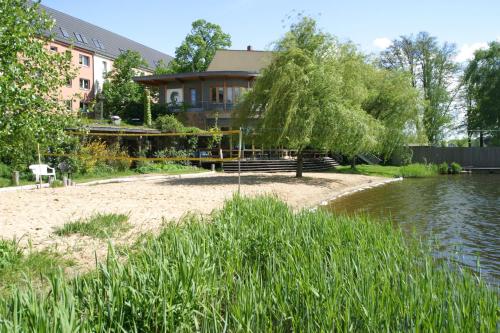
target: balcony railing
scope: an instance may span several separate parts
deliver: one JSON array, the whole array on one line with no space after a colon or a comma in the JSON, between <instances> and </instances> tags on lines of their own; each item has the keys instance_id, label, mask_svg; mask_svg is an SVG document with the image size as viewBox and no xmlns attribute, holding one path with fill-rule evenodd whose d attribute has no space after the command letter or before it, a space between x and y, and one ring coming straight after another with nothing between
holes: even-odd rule
<instances>
[{"instance_id":1,"label":"balcony railing","mask_svg":"<svg viewBox=\"0 0 500 333\"><path fill-rule=\"evenodd\" d=\"M210 101L203 101L195 104L187 103L181 103L174 105L169 103L167 107L170 112L179 112L184 111L193 112L212 111L216 110L225 111L232 111L236 104L232 103L214 103Z\"/></svg>"}]
</instances>

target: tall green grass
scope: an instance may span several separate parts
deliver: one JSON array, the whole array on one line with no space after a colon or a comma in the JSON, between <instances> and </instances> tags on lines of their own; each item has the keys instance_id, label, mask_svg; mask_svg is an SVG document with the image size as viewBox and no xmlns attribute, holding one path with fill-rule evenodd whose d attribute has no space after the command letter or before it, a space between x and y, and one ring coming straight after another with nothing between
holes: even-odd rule
<instances>
[{"instance_id":1,"label":"tall green grass","mask_svg":"<svg viewBox=\"0 0 500 333\"><path fill-rule=\"evenodd\" d=\"M424 164L414 163L416 164L411 164L403 166L400 169L401 176L405 178L422 178L436 176L439 174L438 170L438 166L433 164Z\"/></svg>"},{"instance_id":2,"label":"tall green grass","mask_svg":"<svg viewBox=\"0 0 500 333\"><path fill-rule=\"evenodd\" d=\"M15 240L6 240L0 239L0 298L6 295L14 287L23 288L34 283L39 287L47 284L44 275L53 275L68 266L74 265L72 261L63 258L58 254L52 251L47 250L41 251L35 251L30 249L23 251ZM0 313L0 323L2 316Z\"/></svg>"},{"instance_id":3,"label":"tall green grass","mask_svg":"<svg viewBox=\"0 0 500 333\"><path fill-rule=\"evenodd\" d=\"M33 290L15 292L12 297L0 300L0 327L3 332L37 331L100 332L251 331L255 332L284 331L318 332L323 331L358 331L387 332L413 331L495 332L498 319L498 294L466 272L451 270L448 265L436 262L425 248L413 242L406 242L400 232L392 228L389 223L377 223L362 217L338 217L322 211L294 213L283 203L271 197L262 197L254 199L235 198L227 203L222 210L213 214L210 224L190 216L181 224L167 226L160 236L143 238L128 255L128 261L118 260L111 250L107 261L91 274L68 281L59 276L51 278L52 288L50 294L39 294Z\"/></svg>"}]
</instances>

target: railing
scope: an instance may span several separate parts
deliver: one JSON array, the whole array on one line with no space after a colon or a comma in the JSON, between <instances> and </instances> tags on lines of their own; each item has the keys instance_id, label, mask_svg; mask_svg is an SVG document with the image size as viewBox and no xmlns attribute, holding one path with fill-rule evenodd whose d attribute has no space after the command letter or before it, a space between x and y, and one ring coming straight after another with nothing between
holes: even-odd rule
<instances>
[{"instance_id":1,"label":"railing","mask_svg":"<svg viewBox=\"0 0 500 333\"><path fill-rule=\"evenodd\" d=\"M180 103L176 105L168 104L167 108L169 112L180 112L184 111L193 112L212 111L215 110L232 111L236 104L232 103L214 103L210 101L202 101L204 102L199 102L195 104L187 103Z\"/></svg>"}]
</instances>

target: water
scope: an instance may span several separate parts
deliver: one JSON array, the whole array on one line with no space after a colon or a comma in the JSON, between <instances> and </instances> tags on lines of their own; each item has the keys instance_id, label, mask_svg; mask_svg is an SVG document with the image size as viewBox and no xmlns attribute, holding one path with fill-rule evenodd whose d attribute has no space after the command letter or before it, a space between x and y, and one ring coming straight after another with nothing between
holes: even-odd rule
<instances>
[{"instance_id":1,"label":"water","mask_svg":"<svg viewBox=\"0 0 500 333\"><path fill-rule=\"evenodd\" d=\"M383 219L389 218L406 232L411 233L416 232L416 235L428 240L437 240L440 245L436 250L435 256L449 258L476 271L479 258L481 275L494 285L500 285L500 175L477 175L444 176L422 179L411 179L393 183L340 198L329 205L327 209L339 213L364 213Z\"/></svg>"}]
</instances>

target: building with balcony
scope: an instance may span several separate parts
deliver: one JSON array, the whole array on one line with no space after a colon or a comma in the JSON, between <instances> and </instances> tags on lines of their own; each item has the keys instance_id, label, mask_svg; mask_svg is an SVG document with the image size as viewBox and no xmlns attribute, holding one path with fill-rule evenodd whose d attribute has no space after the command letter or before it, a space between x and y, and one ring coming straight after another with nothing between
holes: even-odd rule
<instances>
[{"instance_id":1,"label":"building with balcony","mask_svg":"<svg viewBox=\"0 0 500 333\"><path fill-rule=\"evenodd\" d=\"M204 129L212 127L216 121L219 128L227 129L231 127L231 120L234 108L243 94L252 87L261 70L269 64L272 56L272 52L264 51L254 51L249 46L247 50L218 50L207 70L203 72L142 76L134 78L137 83L150 87L154 87L159 90L159 103L168 108L170 112L183 112L188 124Z\"/></svg>"}]
</instances>

